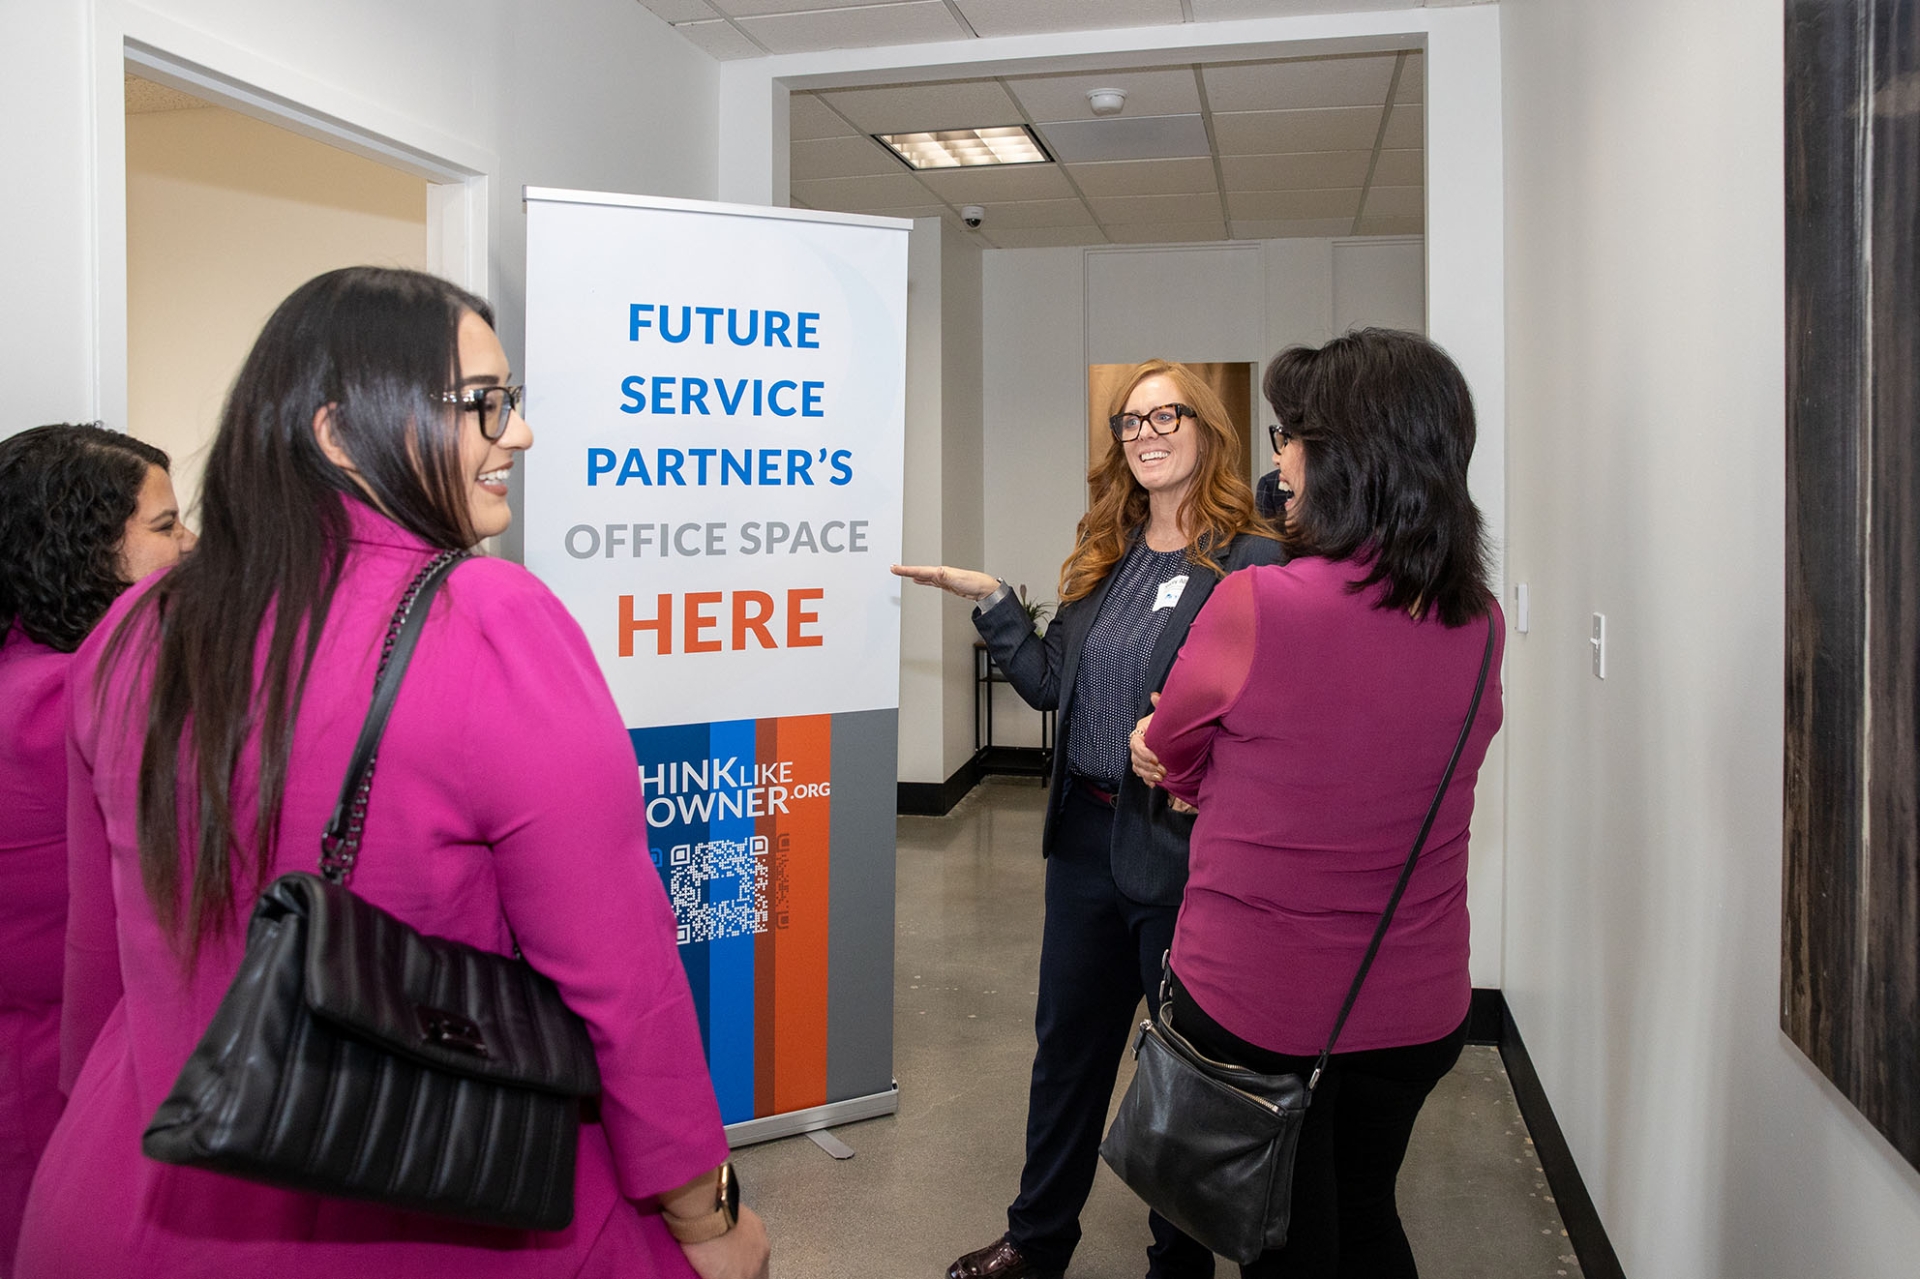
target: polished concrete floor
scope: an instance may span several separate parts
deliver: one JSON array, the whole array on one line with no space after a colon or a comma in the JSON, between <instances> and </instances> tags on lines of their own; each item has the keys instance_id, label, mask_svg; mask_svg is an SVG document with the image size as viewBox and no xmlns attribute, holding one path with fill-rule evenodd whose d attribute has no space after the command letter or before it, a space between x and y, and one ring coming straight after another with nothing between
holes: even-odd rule
<instances>
[{"instance_id":1,"label":"polished concrete floor","mask_svg":"<svg viewBox=\"0 0 1920 1279\"><path fill-rule=\"evenodd\" d=\"M994 778L981 785L946 818L899 818L895 1071L901 1092L898 1114L832 1130L855 1154L837 1160L804 1135L746 1148L735 1156L748 1197L769 1223L778 1279L939 1279L952 1259L999 1236L1020 1171L1041 917L1043 862L1037 854L1044 792L1035 781ZM1516 1279L1580 1274L1495 1049L1472 1046L1424 1108L1400 1182L1401 1212L1425 1279ZM1145 1273L1145 1209L1103 1165L1082 1218L1083 1234L1068 1279L1132 1279Z\"/></svg>"}]
</instances>

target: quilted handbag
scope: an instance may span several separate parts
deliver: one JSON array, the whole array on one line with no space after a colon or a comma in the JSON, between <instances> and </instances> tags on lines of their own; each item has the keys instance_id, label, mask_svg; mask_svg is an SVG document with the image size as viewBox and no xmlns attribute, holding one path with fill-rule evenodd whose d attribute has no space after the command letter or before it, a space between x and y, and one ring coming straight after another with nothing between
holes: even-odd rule
<instances>
[{"instance_id":1,"label":"quilted handbag","mask_svg":"<svg viewBox=\"0 0 1920 1279\"><path fill-rule=\"evenodd\" d=\"M370 710L322 846L321 873L289 872L266 887L251 918L243 961L209 1026L142 1138L143 1152L155 1159L281 1186L499 1226L552 1230L570 1223L581 1103L600 1089L597 1061L584 1023L566 1007L556 987L522 960L420 933L347 888L364 823L376 749L432 596L462 554L450 551L436 558L412 583L393 616Z\"/></svg>"}]
</instances>

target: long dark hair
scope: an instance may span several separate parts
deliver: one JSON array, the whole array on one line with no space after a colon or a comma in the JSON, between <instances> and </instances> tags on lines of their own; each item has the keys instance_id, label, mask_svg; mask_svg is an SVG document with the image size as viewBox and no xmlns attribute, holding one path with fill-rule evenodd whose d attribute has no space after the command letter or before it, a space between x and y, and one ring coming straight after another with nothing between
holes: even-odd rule
<instances>
[{"instance_id":1,"label":"long dark hair","mask_svg":"<svg viewBox=\"0 0 1920 1279\"><path fill-rule=\"evenodd\" d=\"M276 309L249 353L227 401L202 484L202 534L194 556L145 595L117 629L107 661L151 660L152 676L139 778L139 834L144 885L160 921L193 961L203 941L232 923L237 850L251 847L254 889L270 874L296 712L343 566L349 501L370 497L391 519L438 548L472 545L454 414L441 397L459 384L458 328L467 311L493 322L485 302L441 279L415 271L358 267L328 272L301 286ZM242 835L231 790L247 739L257 732L260 777L254 829ZM359 482L328 460L315 436L316 416L325 409L334 439L353 462ZM177 835L185 815L199 832L189 858ZM176 798L184 789L194 797L183 816Z\"/></svg>"},{"instance_id":2,"label":"long dark hair","mask_svg":"<svg viewBox=\"0 0 1920 1279\"><path fill-rule=\"evenodd\" d=\"M129 583L122 579L119 553L150 467L170 468L165 451L97 424L53 424L24 430L0 442L0 636L16 623L30 639L60 652L73 652Z\"/></svg>"},{"instance_id":3,"label":"long dark hair","mask_svg":"<svg viewBox=\"0 0 1920 1279\"><path fill-rule=\"evenodd\" d=\"M1164 376L1174 383L1182 403L1195 410L1197 418L1182 420L1180 429L1196 432L1198 447L1193 477L1180 507L1181 524L1194 532L1186 551L1190 560L1220 574L1221 566L1214 558L1236 535L1273 536L1254 510L1253 491L1238 469L1244 451L1233 432L1230 416L1218 393L1185 365L1154 358L1136 366L1114 390L1106 409L1109 417L1123 411L1136 386L1153 376ZM1116 439L1089 471L1090 505L1077 527L1075 545L1062 567L1058 590L1062 604L1089 595L1125 555L1136 532L1147 522L1150 497L1131 472L1124 446Z\"/></svg>"},{"instance_id":4,"label":"long dark hair","mask_svg":"<svg viewBox=\"0 0 1920 1279\"><path fill-rule=\"evenodd\" d=\"M1467 472L1477 430L1471 395L1463 375L1443 350L1419 334L1370 327L1334 339L1317 349L1296 345L1277 354L1264 373L1263 392L1283 425L1305 448L1304 491L1288 502L1282 539L1291 555L1361 560L1367 572L1351 588L1357 592L1384 582L1381 609L1432 611L1450 628L1486 614L1491 598L1482 518L1468 491Z\"/></svg>"}]
</instances>

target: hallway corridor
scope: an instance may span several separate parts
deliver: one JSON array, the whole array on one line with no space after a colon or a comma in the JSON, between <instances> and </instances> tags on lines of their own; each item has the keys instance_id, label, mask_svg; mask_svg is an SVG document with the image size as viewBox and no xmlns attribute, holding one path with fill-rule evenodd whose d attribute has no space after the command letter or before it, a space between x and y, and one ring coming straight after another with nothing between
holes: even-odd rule
<instances>
[{"instance_id":1,"label":"hallway corridor","mask_svg":"<svg viewBox=\"0 0 1920 1279\"><path fill-rule=\"evenodd\" d=\"M745 1148L736 1156L747 1198L766 1218L774 1243L774 1273L785 1279L938 1279L954 1256L989 1242L1005 1228L1004 1210L1019 1181L1040 930L1043 863L1037 852L1045 791L1032 780L993 777L942 818L899 817L895 1070L901 1092L900 1113L832 1130L856 1155L836 1161L805 1136ZM1399 1183L1402 1212L1424 1279L1553 1279L1580 1273L1494 1047L1471 1046L1426 1105ZM1146 1211L1103 1166L1082 1219L1084 1234L1068 1279L1134 1279L1145 1272Z\"/></svg>"}]
</instances>

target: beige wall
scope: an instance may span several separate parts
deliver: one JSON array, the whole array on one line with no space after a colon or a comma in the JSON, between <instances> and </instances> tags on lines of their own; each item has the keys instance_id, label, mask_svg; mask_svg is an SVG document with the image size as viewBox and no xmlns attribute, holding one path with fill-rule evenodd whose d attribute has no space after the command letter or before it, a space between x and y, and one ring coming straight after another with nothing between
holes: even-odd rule
<instances>
[{"instance_id":1,"label":"beige wall","mask_svg":"<svg viewBox=\"0 0 1920 1279\"><path fill-rule=\"evenodd\" d=\"M176 489L183 503L194 503L205 458L228 389L264 320L293 287L326 270L355 263L426 268L426 182L219 107L129 115L127 124L129 431L172 454Z\"/></svg>"}]
</instances>

